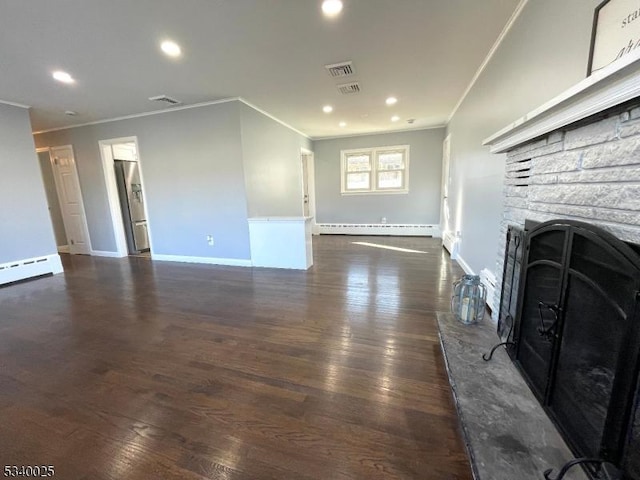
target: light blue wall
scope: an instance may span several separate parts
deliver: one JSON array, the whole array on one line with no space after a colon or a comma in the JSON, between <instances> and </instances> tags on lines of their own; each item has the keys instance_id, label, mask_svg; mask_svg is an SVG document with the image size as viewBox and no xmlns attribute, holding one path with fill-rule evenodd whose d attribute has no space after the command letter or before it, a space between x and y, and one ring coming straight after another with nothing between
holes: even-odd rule
<instances>
[{"instance_id":1,"label":"light blue wall","mask_svg":"<svg viewBox=\"0 0 640 480\"><path fill-rule=\"evenodd\" d=\"M0 264L25 259L52 254L57 254L57 250L50 218L48 212L44 188L31 131L28 109L0 104Z\"/></svg>"},{"instance_id":2,"label":"light blue wall","mask_svg":"<svg viewBox=\"0 0 640 480\"><path fill-rule=\"evenodd\" d=\"M503 248L504 239L499 237L499 225L501 220L503 179L505 159L503 155L493 155L481 144L484 139L576 83L585 78L594 7L602 0L530 0L450 122L447 130L451 137L451 167L452 187L449 195L453 230L460 230L462 237L460 255L476 273L486 267L494 272L497 255Z\"/></svg>"},{"instance_id":3,"label":"light blue wall","mask_svg":"<svg viewBox=\"0 0 640 480\"><path fill-rule=\"evenodd\" d=\"M242 143L245 183L246 187L248 211L250 217L263 216L301 216L303 202L301 148L309 150L313 147L309 139L282 125L245 104L241 104Z\"/></svg>"},{"instance_id":4,"label":"light blue wall","mask_svg":"<svg viewBox=\"0 0 640 480\"><path fill-rule=\"evenodd\" d=\"M240 128L240 102L220 104L58 131L35 135L38 147L72 144L74 148L83 194L93 249L112 252L116 250L98 142L102 140L137 135L142 170L146 189L149 227L153 238L154 253L159 254L240 259L250 259ZM213 247L207 245L206 238L208 234L214 235L215 243Z\"/></svg>"},{"instance_id":5,"label":"light blue wall","mask_svg":"<svg viewBox=\"0 0 640 480\"><path fill-rule=\"evenodd\" d=\"M442 144L444 137L444 128L339 138L314 141L317 218L318 223L380 223L383 216L389 224L438 224L440 215L440 201L442 157ZM409 194L399 194L341 195L341 150L374 147L401 145L410 145Z\"/></svg>"},{"instance_id":6,"label":"light blue wall","mask_svg":"<svg viewBox=\"0 0 640 480\"><path fill-rule=\"evenodd\" d=\"M225 103L39 134L34 137L39 148L70 144L74 147L93 249L101 251L114 252L116 248L99 149L99 141L137 135L148 208L154 254L239 259L250 259L247 217L268 215L293 216L302 214L301 147L311 148L311 141L239 101ZM206 241L206 235L213 235L216 244L210 247Z\"/></svg>"}]
</instances>

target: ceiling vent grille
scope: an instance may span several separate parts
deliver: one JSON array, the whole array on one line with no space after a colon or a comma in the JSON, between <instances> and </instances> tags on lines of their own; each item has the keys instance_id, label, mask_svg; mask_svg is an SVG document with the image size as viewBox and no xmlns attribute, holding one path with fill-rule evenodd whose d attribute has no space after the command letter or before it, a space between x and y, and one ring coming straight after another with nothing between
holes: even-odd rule
<instances>
[{"instance_id":1,"label":"ceiling vent grille","mask_svg":"<svg viewBox=\"0 0 640 480\"><path fill-rule=\"evenodd\" d=\"M153 101L166 103L170 105L176 105L181 103L181 102L173 98L166 95L159 95L157 96L149 97L149 101Z\"/></svg>"},{"instance_id":2,"label":"ceiling vent grille","mask_svg":"<svg viewBox=\"0 0 640 480\"><path fill-rule=\"evenodd\" d=\"M359 83L357 82L352 82L345 84L337 85L337 88L340 93L345 95L348 94L352 94L359 93L361 89Z\"/></svg>"},{"instance_id":3,"label":"ceiling vent grille","mask_svg":"<svg viewBox=\"0 0 640 480\"><path fill-rule=\"evenodd\" d=\"M343 62L329 65L325 65L325 68L331 77L344 77L349 76L354 74L354 71L352 61Z\"/></svg>"}]
</instances>

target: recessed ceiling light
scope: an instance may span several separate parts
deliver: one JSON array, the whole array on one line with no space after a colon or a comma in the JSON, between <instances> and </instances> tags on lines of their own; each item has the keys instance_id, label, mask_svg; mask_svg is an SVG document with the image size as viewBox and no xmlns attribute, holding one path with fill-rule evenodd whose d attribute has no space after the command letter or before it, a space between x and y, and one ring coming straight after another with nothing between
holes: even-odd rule
<instances>
[{"instance_id":1,"label":"recessed ceiling light","mask_svg":"<svg viewBox=\"0 0 640 480\"><path fill-rule=\"evenodd\" d=\"M342 128L346 127L347 123L346 125L346 122L343 121L339 123L339 126Z\"/></svg>"},{"instance_id":2,"label":"recessed ceiling light","mask_svg":"<svg viewBox=\"0 0 640 480\"><path fill-rule=\"evenodd\" d=\"M325 105L323 108L323 112L326 113L331 113L333 111L333 107L329 105Z\"/></svg>"},{"instance_id":3,"label":"recessed ceiling light","mask_svg":"<svg viewBox=\"0 0 640 480\"><path fill-rule=\"evenodd\" d=\"M167 55L171 57L177 57L181 55L181 49L179 45L172 41L166 40L168 41L163 41L161 44L161 48L163 52Z\"/></svg>"},{"instance_id":4,"label":"recessed ceiling light","mask_svg":"<svg viewBox=\"0 0 640 480\"><path fill-rule=\"evenodd\" d=\"M341 0L324 0L322 4L322 10L325 15L329 17L334 17L338 15L342 10L343 4Z\"/></svg>"},{"instance_id":5,"label":"recessed ceiling light","mask_svg":"<svg viewBox=\"0 0 640 480\"><path fill-rule=\"evenodd\" d=\"M64 115L72 116L76 116L77 114L77 112L69 110L68 110L64 112L66 114Z\"/></svg>"},{"instance_id":6,"label":"recessed ceiling light","mask_svg":"<svg viewBox=\"0 0 640 480\"><path fill-rule=\"evenodd\" d=\"M398 100L394 97L388 97L385 102L388 105L392 105L396 104Z\"/></svg>"},{"instance_id":7,"label":"recessed ceiling light","mask_svg":"<svg viewBox=\"0 0 640 480\"><path fill-rule=\"evenodd\" d=\"M54 79L63 83L65 83L70 84L75 82L75 81L69 73L62 71L54 71L52 75Z\"/></svg>"},{"instance_id":8,"label":"recessed ceiling light","mask_svg":"<svg viewBox=\"0 0 640 480\"><path fill-rule=\"evenodd\" d=\"M399 121L400 117L396 115L395 115L391 117L391 121L394 122L395 122Z\"/></svg>"}]
</instances>

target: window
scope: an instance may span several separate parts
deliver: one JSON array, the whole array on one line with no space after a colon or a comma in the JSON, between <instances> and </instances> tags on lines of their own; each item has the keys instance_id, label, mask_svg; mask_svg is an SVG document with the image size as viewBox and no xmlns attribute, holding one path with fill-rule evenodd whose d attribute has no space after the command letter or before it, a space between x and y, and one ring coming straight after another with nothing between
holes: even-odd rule
<instances>
[{"instance_id":1,"label":"window","mask_svg":"<svg viewBox=\"0 0 640 480\"><path fill-rule=\"evenodd\" d=\"M392 193L408 193L408 179L409 145L383 147L341 151L342 174L341 179L341 194Z\"/></svg>"}]
</instances>

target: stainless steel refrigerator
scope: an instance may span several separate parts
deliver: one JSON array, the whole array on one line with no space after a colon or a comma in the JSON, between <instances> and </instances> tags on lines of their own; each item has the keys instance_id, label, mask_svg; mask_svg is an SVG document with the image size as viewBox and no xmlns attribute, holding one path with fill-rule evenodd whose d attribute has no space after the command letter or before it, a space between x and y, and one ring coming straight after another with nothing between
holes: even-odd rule
<instances>
[{"instance_id":1,"label":"stainless steel refrigerator","mask_svg":"<svg viewBox=\"0 0 640 480\"><path fill-rule=\"evenodd\" d=\"M114 160L116 179L119 193L122 216L126 234L129 253L134 254L140 253L149 250L149 244L147 228L147 221L145 213L144 202L138 163L134 161Z\"/></svg>"}]
</instances>

